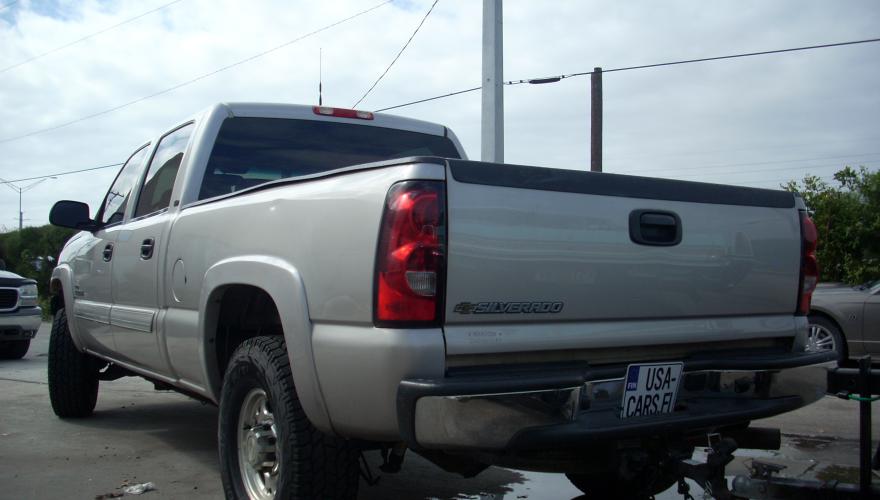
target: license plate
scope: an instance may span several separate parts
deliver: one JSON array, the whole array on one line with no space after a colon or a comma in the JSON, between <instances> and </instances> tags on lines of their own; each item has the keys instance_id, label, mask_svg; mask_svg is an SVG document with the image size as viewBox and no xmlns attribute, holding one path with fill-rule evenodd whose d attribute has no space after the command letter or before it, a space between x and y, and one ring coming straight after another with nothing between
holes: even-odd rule
<instances>
[{"instance_id":1,"label":"license plate","mask_svg":"<svg viewBox=\"0 0 880 500\"><path fill-rule=\"evenodd\" d=\"M658 363L656 364L640 364L628 366L624 389L621 414L620 418L627 418L668 413L673 411L683 367L683 363Z\"/></svg>"}]
</instances>

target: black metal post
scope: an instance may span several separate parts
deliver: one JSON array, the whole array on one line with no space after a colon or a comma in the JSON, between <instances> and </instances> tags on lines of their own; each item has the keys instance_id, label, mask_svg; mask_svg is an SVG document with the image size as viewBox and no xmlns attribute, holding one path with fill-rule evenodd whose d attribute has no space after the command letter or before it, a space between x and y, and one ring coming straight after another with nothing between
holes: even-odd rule
<instances>
[{"instance_id":1,"label":"black metal post","mask_svg":"<svg viewBox=\"0 0 880 500\"><path fill-rule=\"evenodd\" d=\"M865 356L859 359L859 391L861 398L859 402L860 408L860 487L861 497L865 499L870 498L872 467L871 468L872 450L871 427L871 397L872 397L870 385L871 356Z\"/></svg>"}]
</instances>

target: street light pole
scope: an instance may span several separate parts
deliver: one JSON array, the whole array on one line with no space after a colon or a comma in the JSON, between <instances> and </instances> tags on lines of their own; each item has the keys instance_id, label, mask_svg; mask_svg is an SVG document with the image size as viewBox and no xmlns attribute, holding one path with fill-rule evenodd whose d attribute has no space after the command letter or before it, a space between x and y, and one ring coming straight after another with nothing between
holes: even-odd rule
<instances>
[{"instance_id":1,"label":"street light pole","mask_svg":"<svg viewBox=\"0 0 880 500\"><path fill-rule=\"evenodd\" d=\"M0 181L14 191L18 192L19 202L19 231L23 230L23 220L22 197L22 193L31 189L41 183L47 180L51 179L55 179L57 177L48 177L39 180L33 183L23 187L18 186L4 179L0 178Z\"/></svg>"}]
</instances>

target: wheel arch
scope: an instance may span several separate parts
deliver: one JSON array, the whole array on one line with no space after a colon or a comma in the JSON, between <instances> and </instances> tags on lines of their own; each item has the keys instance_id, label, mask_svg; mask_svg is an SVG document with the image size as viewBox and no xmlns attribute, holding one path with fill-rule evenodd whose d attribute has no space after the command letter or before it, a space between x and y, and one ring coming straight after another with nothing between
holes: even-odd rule
<instances>
[{"instance_id":1,"label":"wheel arch","mask_svg":"<svg viewBox=\"0 0 880 500\"><path fill-rule=\"evenodd\" d=\"M301 274L293 265L279 258L260 255L246 255L222 260L209 268L205 275L200 296L199 332L203 335L200 350L209 392L219 403L224 369L218 355L218 329L222 306L222 297L233 287L250 287L260 290L272 300L279 318L298 397L305 413L314 426L325 432L332 432L332 427L320 388L311 342L311 325L305 288Z\"/></svg>"},{"instance_id":2,"label":"wheel arch","mask_svg":"<svg viewBox=\"0 0 880 500\"><path fill-rule=\"evenodd\" d=\"M59 309L64 308L67 318L68 329L75 346L83 353L84 349L83 343L80 340L80 336L75 319L75 314L73 310L74 300L73 294L72 271L70 267L67 263L61 263L53 269L49 284L49 290L52 297L50 304L53 317Z\"/></svg>"}]
</instances>

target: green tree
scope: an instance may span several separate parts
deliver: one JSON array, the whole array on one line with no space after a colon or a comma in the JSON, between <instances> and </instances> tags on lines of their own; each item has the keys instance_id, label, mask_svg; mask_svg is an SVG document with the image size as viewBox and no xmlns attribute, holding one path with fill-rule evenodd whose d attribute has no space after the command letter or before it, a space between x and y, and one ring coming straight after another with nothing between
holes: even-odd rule
<instances>
[{"instance_id":1,"label":"green tree","mask_svg":"<svg viewBox=\"0 0 880 500\"><path fill-rule=\"evenodd\" d=\"M835 186L813 175L807 175L801 182L791 181L783 186L786 190L798 193L802 196L810 211L819 233L819 241L817 253L820 267L820 281L839 281L856 284L880 278L880 171L870 171L864 167L854 168L847 166L833 175Z\"/></svg>"},{"instance_id":2,"label":"green tree","mask_svg":"<svg viewBox=\"0 0 880 500\"><path fill-rule=\"evenodd\" d=\"M64 244L76 231L49 225L38 227L27 227L19 231L14 231L0 235L0 256L6 264L6 269L27 278L31 278L37 281L42 303L46 304L48 297L48 286L50 277L58 256Z\"/></svg>"}]
</instances>

